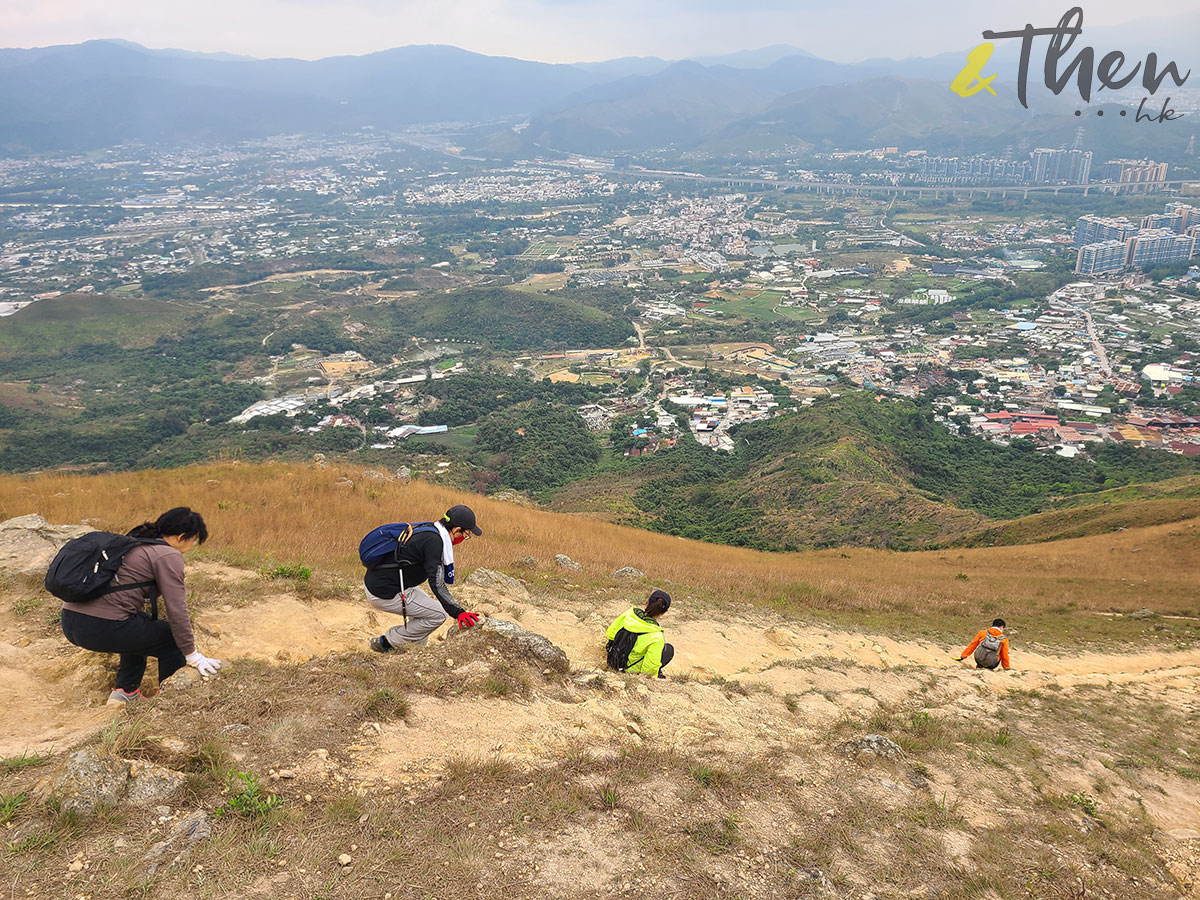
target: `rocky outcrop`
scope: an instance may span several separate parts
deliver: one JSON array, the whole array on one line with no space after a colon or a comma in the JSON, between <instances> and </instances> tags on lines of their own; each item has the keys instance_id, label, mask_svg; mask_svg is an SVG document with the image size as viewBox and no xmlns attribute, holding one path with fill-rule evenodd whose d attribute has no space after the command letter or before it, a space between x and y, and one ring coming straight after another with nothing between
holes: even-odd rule
<instances>
[{"instance_id":1,"label":"rocky outcrop","mask_svg":"<svg viewBox=\"0 0 1200 900\"><path fill-rule=\"evenodd\" d=\"M7 570L28 575L43 574L59 549L69 540L95 530L87 526L51 525L41 515L31 514L14 518L0 523L0 570Z\"/></svg>"},{"instance_id":2,"label":"rocky outcrop","mask_svg":"<svg viewBox=\"0 0 1200 900\"><path fill-rule=\"evenodd\" d=\"M639 579L644 577L644 572L632 566L627 566L617 569L612 573L612 577L618 579Z\"/></svg>"},{"instance_id":3,"label":"rocky outcrop","mask_svg":"<svg viewBox=\"0 0 1200 900\"><path fill-rule=\"evenodd\" d=\"M204 810L198 810L178 822L172 831L165 839L154 844L143 858L143 862L148 863L147 877L152 877L164 866L169 868L186 860L195 846L201 841L210 838L212 833L212 821Z\"/></svg>"},{"instance_id":4,"label":"rocky outcrop","mask_svg":"<svg viewBox=\"0 0 1200 900\"><path fill-rule=\"evenodd\" d=\"M903 755L901 748L892 740L884 736L876 734L869 734L854 740L848 741L838 746L838 750L852 760L859 761L866 757L873 757L895 761L900 760Z\"/></svg>"},{"instance_id":5,"label":"rocky outcrop","mask_svg":"<svg viewBox=\"0 0 1200 900\"><path fill-rule=\"evenodd\" d=\"M161 682L158 691L170 693L185 691L203 683L205 679L200 674L197 669L189 665L183 667Z\"/></svg>"},{"instance_id":6,"label":"rocky outcrop","mask_svg":"<svg viewBox=\"0 0 1200 900\"><path fill-rule=\"evenodd\" d=\"M142 761L135 761L129 764L129 779L123 801L136 807L150 807L163 803L172 797L184 786L185 777L182 773L153 763Z\"/></svg>"},{"instance_id":7,"label":"rocky outcrop","mask_svg":"<svg viewBox=\"0 0 1200 900\"><path fill-rule=\"evenodd\" d=\"M119 758L102 754L92 749L86 748L75 752L35 789L35 797L42 800L55 799L63 810L91 816L99 808L116 806L123 796L129 782L130 764Z\"/></svg>"},{"instance_id":8,"label":"rocky outcrop","mask_svg":"<svg viewBox=\"0 0 1200 900\"><path fill-rule=\"evenodd\" d=\"M52 773L37 786L33 795L43 801L54 799L63 810L90 816L99 809L124 803L139 807L149 807L162 803L180 790L186 781L182 773L148 762L127 760L101 752L93 748L84 748L73 753Z\"/></svg>"},{"instance_id":9,"label":"rocky outcrop","mask_svg":"<svg viewBox=\"0 0 1200 900\"><path fill-rule=\"evenodd\" d=\"M510 644L515 655L523 656L540 667L564 674L569 671L570 665L569 659L563 650L546 638L509 621L489 617L483 619L473 628L462 630L451 630L448 634L456 636L457 640L483 638L487 636L497 636Z\"/></svg>"},{"instance_id":10,"label":"rocky outcrop","mask_svg":"<svg viewBox=\"0 0 1200 900\"><path fill-rule=\"evenodd\" d=\"M525 506L530 506L532 505L526 497L514 491L500 491L502 492L490 495L489 499Z\"/></svg>"},{"instance_id":11,"label":"rocky outcrop","mask_svg":"<svg viewBox=\"0 0 1200 900\"><path fill-rule=\"evenodd\" d=\"M555 562L559 567L570 570L578 570L582 569L582 566L564 554L557 554L555 557Z\"/></svg>"},{"instance_id":12,"label":"rocky outcrop","mask_svg":"<svg viewBox=\"0 0 1200 900\"><path fill-rule=\"evenodd\" d=\"M527 596L528 592L525 586L518 580L500 572L484 568L480 568L473 571L463 584L501 592L511 595Z\"/></svg>"}]
</instances>

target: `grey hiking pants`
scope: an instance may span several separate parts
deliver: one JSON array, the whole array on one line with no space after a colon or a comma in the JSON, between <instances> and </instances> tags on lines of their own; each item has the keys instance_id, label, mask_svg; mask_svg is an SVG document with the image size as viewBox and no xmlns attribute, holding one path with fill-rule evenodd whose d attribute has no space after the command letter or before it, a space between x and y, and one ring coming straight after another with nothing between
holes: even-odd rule
<instances>
[{"instance_id":1,"label":"grey hiking pants","mask_svg":"<svg viewBox=\"0 0 1200 900\"><path fill-rule=\"evenodd\" d=\"M385 635L389 643L396 645L407 643L414 643L422 646L426 644L429 636L448 618L441 604L419 587L406 588L404 606L407 616L407 625L402 621L388 629ZM368 600L375 608L399 616L403 615L400 595L390 599L376 597L370 591L366 591Z\"/></svg>"}]
</instances>

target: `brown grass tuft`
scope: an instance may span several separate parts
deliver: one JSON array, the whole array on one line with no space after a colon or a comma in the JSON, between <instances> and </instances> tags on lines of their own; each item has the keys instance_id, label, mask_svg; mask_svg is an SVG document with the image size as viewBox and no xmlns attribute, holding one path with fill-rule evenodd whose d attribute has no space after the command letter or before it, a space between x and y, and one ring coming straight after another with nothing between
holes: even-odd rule
<instances>
[{"instance_id":1,"label":"brown grass tuft","mask_svg":"<svg viewBox=\"0 0 1200 900\"><path fill-rule=\"evenodd\" d=\"M628 564L647 572L647 581L726 596L730 591L786 612L819 610L825 616L887 617L894 615L977 615L983 598L988 608L1012 617L1046 613L1070 617L1086 610L1128 612L1148 605L1161 613L1200 614L1200 527L1192 520L1040 545L904 553L861 549L772 554L697 542L495 501L420 482L365 485L354 469L307 467L282 463L240 464L236 462L172 470L94 475L60 474L0 478L0 519L35 512L59 524L91 519L100 527L121 531L174 505L188 505L202 512L210 528L211 540L197 553L248 566L307 566L314 569L314 584L326 575L356 576L361 572L356 554L358 539L376 524L396 520L435 518L450 505L464 501L476 508L484 536L459 547L460 568L509 569L514 559L532 556L541 564L540 574L567 575L576 583L609 584L612 570ZM559 573L552 563L555 553L564 553L584 565L583 573ZM356 482L353 488L336 486L343 475Z\"/></svg>"}]
</instances>

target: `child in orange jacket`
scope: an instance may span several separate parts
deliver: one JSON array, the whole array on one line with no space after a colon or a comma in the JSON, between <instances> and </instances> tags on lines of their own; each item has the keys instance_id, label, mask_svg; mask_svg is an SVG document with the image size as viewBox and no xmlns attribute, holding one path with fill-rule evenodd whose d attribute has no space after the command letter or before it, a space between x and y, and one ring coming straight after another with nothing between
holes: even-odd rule
<instances>
[{"instance_id":1,"label":"child in orange jacket","mask_svg":"<svg viewBox=\"0 0 1200 900\"><path fill-rule=\"evenodd\" d=\"M998 618L993 621L992 626L979 632L974 639L955 660L960 661L973 653L977 668L993 670L999 665L1006 670L1010 670L1009 642L1005 634L1006 622L1002 619Z\"/></svg>"}]
</instances>

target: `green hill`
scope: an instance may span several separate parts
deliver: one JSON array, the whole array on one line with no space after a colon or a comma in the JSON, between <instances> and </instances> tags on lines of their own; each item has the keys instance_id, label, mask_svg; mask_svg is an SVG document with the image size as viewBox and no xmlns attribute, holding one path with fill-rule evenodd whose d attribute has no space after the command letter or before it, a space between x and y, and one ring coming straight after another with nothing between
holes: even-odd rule
<instances>
[{"instance_id":1,"label":"green hill","mask_svg":"<svg viewBox=\"0 0 1200 900\"><path fill-rule=\"evenodd\" d=\"M159 337L177 332L181 325L197 315L180 305L154 300L91 294L70 294L33 303L7 319L0 331L0 359L19 355L30 357L61 354L86 345L111 344L126 348L151 347Z\"/></svg>"},{"instance_id":2,"label":"green hill","mask_svg":"<svg viewBox=\"0 0 1200 900\"><path fill-rule=\"evenodd\" d=\"M1185 476L1158 482L1132 484L1110 490L1067 497L1055 501L1051 510L1010 521L990 525L960 541L961 546L987 546L1027 544L1110 533L1134 528L1180 521L1200 516L1200 476Z\"/></svg>"},{"instance_id":3,"label":"green hill","mask_svg":"<svg viewBox=\"0 0 1200 900\"><path fill-rule=\"evenodd\" d=\"M479 342L499 350L545 349L555 345L574 347L614 347L623 345L634 333L631 323L606 310L573 297L543 295L493 287L470 289L397 301L356 311L355 317L370 329L362 350L370 354L376 339L390 340L397 334L456 339Z\"/></svg>"},{"instance_id":4,"label":"green hill","mask_svg":"<svg viewBox=\"0 0 1200 900\"><path fill-rule=\"evenodd\" d=\"M617 471L567 487L556 495L556 508L595 514L682 536L765 549L791 549L849 544L904 549L962 543L1013 542L987 531L995 520L1019 520L1068 501L1085 504L1106 490L1185 475L1200 476L1200 463L1180 457L1115 445L1098 450L1095 461L1070 460L1037 451L1031 442L1019 441L1008 447L952 435L923 409L909 402L877 401L867 394L853 394L772 420L744 426L734 432L737 449L732 455L717 454L686 440L677 449L619 467ZM1182 483L1176 495L1162 499L1179 507L1158 509L1171 520L1197 511ZM1061 526L1046 526L1046 539L1068 535L1072 515L1086 521L1090 511L1057 512Z\"/></svg>"}]
</instances>

